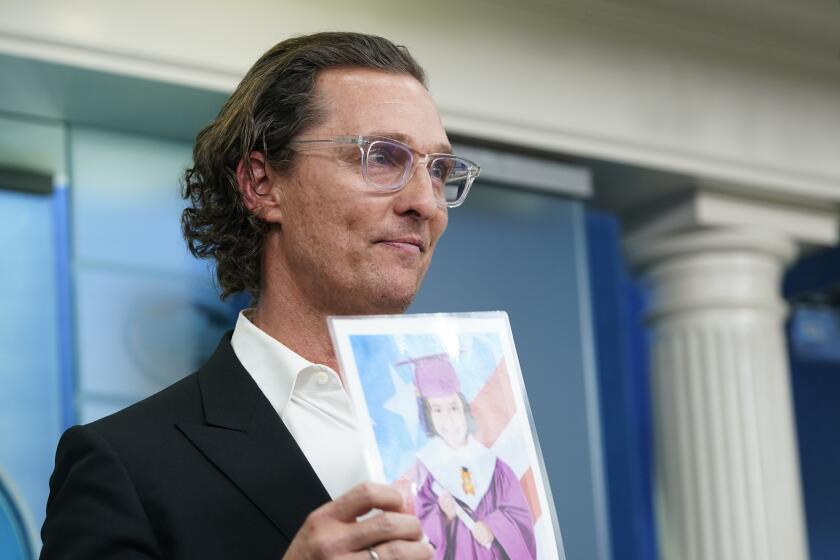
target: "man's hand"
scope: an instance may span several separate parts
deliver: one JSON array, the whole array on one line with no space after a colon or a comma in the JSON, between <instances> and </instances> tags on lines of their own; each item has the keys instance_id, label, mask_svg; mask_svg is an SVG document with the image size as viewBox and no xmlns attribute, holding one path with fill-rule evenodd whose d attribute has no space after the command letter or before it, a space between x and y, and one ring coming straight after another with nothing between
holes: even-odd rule
<instances>
[{"instance_id":1,"label":"man's hand","mask_svg":"<svg viewBox=\"0 0 840 560\"><path fill-rule=\"evenodd\" d=\"M389 486L367 482L355 487L345 494L315 510L309 515L284 556L284 560L370 560L373 556L367 551L371 546L381 560L396 558L410 560L430 560L435 550L430 545L421 541L423 535L420 523L415 516L405 513L403 499L400 493ZM359 522L355 520L373 509L380 509L382 513Z\"/></svg>"},{"instance_id":2,"label":"man's hand","mask_svg":"<svg viewBox=\"0 0 840 560\"><path fill-rule=\"evenodd\" d=\"M441 509L447 517L447 520L452 520L456 514L456 505L453 497L447 491L442 491L438 496L438 503Z\"/></svg>"},{"instance_id":3,"label":"man's hand","mask_svg":"<svg viewBox=\"0 0 840 560\"><path fill-rule=\"evenodd\" d=\"M487 525L480 521L477 521L471 533L478 543L487 548L489 548L495 538L493 533Z\"/></svg>"}]
</instances>

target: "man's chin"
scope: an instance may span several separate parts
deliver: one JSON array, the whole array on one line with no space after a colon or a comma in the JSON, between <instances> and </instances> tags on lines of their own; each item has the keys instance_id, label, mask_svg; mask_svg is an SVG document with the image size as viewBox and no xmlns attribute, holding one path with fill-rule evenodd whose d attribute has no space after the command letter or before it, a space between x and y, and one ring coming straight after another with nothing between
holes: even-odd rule
<instances>
[{"instance_id":1,"label":"man's chin","mask_svg":"<svg viewBox=\"0 0 840 560\"><path fill-rule=\"evenodd\" d=\"M412 290L409 292L388 292L380 293L376 299L369 314L402 314L409 308L414 299L416 292Z\"/></svg>"},{"instance_id":2,"label":"man's chin","mask_svg":"<svg viewBox=\"0 0 840 560\"><path fill-rule=\"evenodd\" d=\"M408 309L412 302L416 293L415 289L398 289L393 285L380 286L378 290L369 285L364 293L356 292L355 297L346 297L321 307L325 313L332 315L379 315L402 314Z\"/></svg>"},{"instance_id":3,"label":"man's chin","mask_svg":"<svg viewBox=\"0 0 840 560\"><path fill-rule=\"evenodd\" d=\"M420 287L425 271L420 276L417 269L391 269L389 274L382 274L370 279L368 287L372 311L368 314L397 314L404 313L411 305Z\"/></svg>"}]
</instances>

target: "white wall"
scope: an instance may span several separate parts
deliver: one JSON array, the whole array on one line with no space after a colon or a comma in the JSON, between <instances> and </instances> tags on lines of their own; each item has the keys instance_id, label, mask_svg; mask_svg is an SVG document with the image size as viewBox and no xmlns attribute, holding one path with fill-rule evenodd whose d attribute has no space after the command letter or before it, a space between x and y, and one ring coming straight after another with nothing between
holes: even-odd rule
<instances>
[{"instance_id":1,"label":"white wall","mask_svg":"<svg viewBox=\"0 0 840 560\"><path fill-rule=\"evenodd\" d=\"M705 14L707 22L659 9L656 2L639 2L637 11L615 1L441 1L275 2L252 0L237 2L204 1L116 3L103 1L3 0L0 24L0 51L222 90L230 89L259 54L277 41L292 34L339 28L379 33L407 45L425 66L449 130L474 136L680 172L717 181L746 183L760 190L794 192L824 203L840 203L840 57L825 54L826 45L775 43L753 29L727 28L721 14ZM764 12L782 15L776 2L756 2L754 22L760 22ZM819 2L802 2L801 13L811 10L811 19L791 23L817 22Z\"/></svg>"}]
</instances>

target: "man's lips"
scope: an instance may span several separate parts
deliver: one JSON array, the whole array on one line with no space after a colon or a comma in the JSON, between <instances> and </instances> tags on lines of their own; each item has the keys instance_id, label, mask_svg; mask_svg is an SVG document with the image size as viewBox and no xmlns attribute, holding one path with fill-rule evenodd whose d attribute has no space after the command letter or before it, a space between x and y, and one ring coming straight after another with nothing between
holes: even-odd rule
<instances>
[{"instance_id":1,"label":"man's lips","mask_svg":"<svg viewBox=\"0 0 840 560\"><path fill-rule=\"evenodd\" d=\"M423 253L426 249L426 244L420 237L396 237L383 239L377 242L393 248L412 253Z\"/></svg>"}]
</instances>

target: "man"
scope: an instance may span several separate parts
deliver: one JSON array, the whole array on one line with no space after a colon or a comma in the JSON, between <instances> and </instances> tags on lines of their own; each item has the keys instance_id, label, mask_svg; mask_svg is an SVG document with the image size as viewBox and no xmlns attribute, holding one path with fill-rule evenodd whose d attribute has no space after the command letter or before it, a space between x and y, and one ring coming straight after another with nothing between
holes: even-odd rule
<instances>
[{"instance_id":1,"label":"man","mask_svg":"<svg viewBox=\"0 0 840 560\"><path fill-rule=\"evenodd\" d=\"M283 41L256 62L215 120L197 136L193 166L185 176L185 195L193 204L183 214L183 229L193 254L214 259L223 296L246 289L255 298L255 307L240 316L233 334L224 337L212 358L196 373L128 409L86 426L70 428L59 444L44 527L42 558L345 558L350 559L431 558L434 550L424 542L418 519L406 514L399 493L385 486L362 482L366 478L358 436L340 379L325 320L328 315L400 313L409 307L447 223L447 207L461 204L478 172L477 165L453 156L440 118L424 85L423 71L405 50L381 38L349 33L324 33ZM383 513L356 520L375 509Z\"/></svg>"}]
</instances>

